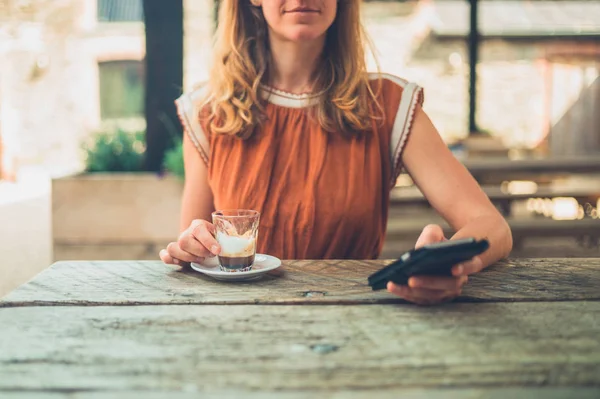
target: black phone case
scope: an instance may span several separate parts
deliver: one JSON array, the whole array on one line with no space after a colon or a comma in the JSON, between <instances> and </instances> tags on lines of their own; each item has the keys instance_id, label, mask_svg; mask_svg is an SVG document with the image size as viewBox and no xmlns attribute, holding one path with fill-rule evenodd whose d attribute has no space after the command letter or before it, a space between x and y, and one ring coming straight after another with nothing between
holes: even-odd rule
<instances>
[{"instance_id":1,"label":"black phone case","mask_svg":"<svg viewBox=\"0 0 600 399\"><path fill-rule=\"evenodd\" d=\"M368 277L368 281L373 290L378 290L385 289L389 280L400 285L406 285L410 276L419 275L430 275L451 276L451 268L456 264L467 261L480 254L489 248L489 243L486 239L481 240L470 239L452 240L429 245L405 253L399 259Z\"/></svg>"}]
</instances>

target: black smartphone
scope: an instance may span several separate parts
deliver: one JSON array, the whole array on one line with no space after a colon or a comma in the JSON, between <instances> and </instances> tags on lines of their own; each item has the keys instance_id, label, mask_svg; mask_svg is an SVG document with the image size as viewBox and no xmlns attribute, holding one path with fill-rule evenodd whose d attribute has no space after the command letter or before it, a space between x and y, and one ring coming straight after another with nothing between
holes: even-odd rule
<instances>
[{"instance_id":1,"label":"black smartphone","mask_svg":"<svg viewBox=\"0 0 600 399\"><path fill-rule=\"evenodd\" d=\"M489 248L489 243L486 239L478 240L471 238L466 239L452 240L426 245L420 248L406 252L400 258L389 265L369 276L367 281L373 290L378 290L385 289L389 280L400 285L407 285L409 277L417 275L430 275L451 276L451 268L455 265L467 261L484 252Z\"/></svg>"}]
</instances>

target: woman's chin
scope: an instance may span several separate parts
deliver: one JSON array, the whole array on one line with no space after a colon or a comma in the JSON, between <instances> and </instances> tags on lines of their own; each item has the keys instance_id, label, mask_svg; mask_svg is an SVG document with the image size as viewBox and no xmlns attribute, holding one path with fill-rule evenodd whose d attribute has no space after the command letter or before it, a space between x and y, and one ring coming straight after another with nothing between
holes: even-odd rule
<instances>
[{"instance_id":1,"label":"woman's chin","mask_svg":"<svg viewBox=\"0 0 600 399\"><path fill-rule=\"evenodd\" d=\"M299 26L288 29L284 36L286 40L296 42L308 42L317 40L322 38L325 32L317 31L313 28L308 26Z\"/></svg>"}]
</instances>

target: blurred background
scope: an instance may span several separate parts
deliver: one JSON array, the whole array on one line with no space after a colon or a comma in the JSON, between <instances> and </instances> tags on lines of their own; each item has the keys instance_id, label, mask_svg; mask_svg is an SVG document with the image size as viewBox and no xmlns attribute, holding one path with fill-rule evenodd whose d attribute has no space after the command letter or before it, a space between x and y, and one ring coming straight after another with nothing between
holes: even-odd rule
<instances>
[{"instance_id":1,"label":"blurred background","mask_svg":"<svg viewBox=\"0 0 600 399\"><path fill-rule=\"evenodd\" d=\"M182 186L181 131L172 100L208 77L216 3L211 0L0 0L0 296L59 259L158 259L158 252L178 234L179 203ZM466 165L511 224L515 240L514 257L591 257L600 255L600 1L538 0L364 1L363 15L381 70L419 83L425 90L425 108L454 154ZM393 192L387 241L381 258L392 258L411 248L423 225L434 222L445 226L406 174L401 176Z\"/></svg>"}]
</instances>

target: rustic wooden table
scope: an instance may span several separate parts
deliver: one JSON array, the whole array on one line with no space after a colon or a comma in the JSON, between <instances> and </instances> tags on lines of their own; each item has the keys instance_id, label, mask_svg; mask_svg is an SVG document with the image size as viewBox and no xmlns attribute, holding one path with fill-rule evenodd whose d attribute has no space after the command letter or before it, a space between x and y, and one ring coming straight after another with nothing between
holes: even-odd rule
<instances>
[{"instance_id":1,"label":"rustic wooden table","mask_svg":"<svg viewBox=\"0 0 600 399\"><path fill-rule=\"evenodd\" d=\"M515 398L600 398L600 259L520 259L500 263L471 278L462 296L453 303L432 307L410 305L384 292L371 292L366 284L367 275L384 265L385 261L286 261L280 273L252 283L219 283L197 273L176 269L157 262L59 262L0 301L0 397L69 398L155 397L186 398L205 393L203 397L344 398L380 397L391 398Z\"/></svg>"}]
</instances>

